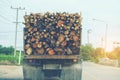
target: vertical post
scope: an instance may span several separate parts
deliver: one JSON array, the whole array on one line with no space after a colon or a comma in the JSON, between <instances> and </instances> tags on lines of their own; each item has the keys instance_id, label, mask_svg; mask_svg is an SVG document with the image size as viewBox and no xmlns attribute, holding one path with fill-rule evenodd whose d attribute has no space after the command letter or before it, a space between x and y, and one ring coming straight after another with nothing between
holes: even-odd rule
<instances>
[{"instance_id":1,"label":"vertical post","mask_svg":"<svg viewBox=\"0 0 120 80\"><path fill-rule=\"evenodd\" d=\"M105 50L107 47L107 34L108 24L106 24L106 28L105 35Z\"/></svg>"},{"instance_id":2,"label":"vertical post","mask_svg":"<svg viewBox=\"0 0 120 80\"><path fill-rule=\"evenodd\" d=\"M15 43L14 54L14 58L16 55L16 51L17 39L17 34L18 22L19 24L18 19L18 14L19 10L24 10L26 8L20 8L22 7L17 8L13 8L11 5L11 9L16 9L16 22L14 23L16 23L15 36Z\"/></svg>"},{"instance_id":3,"label":"vertical post","mask_svg":"<svg viewBox=\"0 0 120 80\"><path fill-rule=\"evenodd\" d=\"M108 25L105 21L98 19L93 19L93 20L105 23L106 24L105 37L105 48L104 46L106 52L107 44L107 35ZM105 55L106 55L106 54L105 53Z\"/></svg>"},{"instance_id":4,"label":"vertical post","mask_svg":"<svg viewBox=\"0 0 120 80\"><path fill-rule=\"evenodd\" d=\"M107 34L108 24L106 24L106 28L105 35L105 50L106 52L107 46ZM105 57L107 56L106 53L105 51Z\"/></svg>"},{"instance_id":5,"label":"vertical post","mask_svg":"<svg viewBox=\"0 0 120 80\"><path fill-rule=\"evenodd\" d=\"M21 49L19 55L18 65L20 65L21 59Z\"/></svg>"},{"instance_id":6,"label":"vertical post","mask_svg":"<svg viewBox=\"0 0 120 80\"><path fill-rule=\"evenodd\" d=\"M87 43L89 44L89 34L91 30L92 29L88 29L87 32L87 40L88 42Z\"/></svg>"},{"instance_id":7,"label":"vertical post","mask_svg":"<svg viewBox=\"0 0 120 80\"><path fill-rule=\"evenodd\" d=\"M101 47L104 48L103 43L104 40L102 36L101 41Z\"/></svg>"},{"instance_id":8,"label":"vertical post","mask_svg":"<svg viewBox=\"0 0 120 80\"><path fill-rule=\"evenodd\" d=\"M14 58L16 55L16 50L17 38L17 34L18 22L18 9L17 7L17 11L16 14L17 12L16 17L16 24L15 37L15 43L14 54Z\"/></svg>"}]
</instances>

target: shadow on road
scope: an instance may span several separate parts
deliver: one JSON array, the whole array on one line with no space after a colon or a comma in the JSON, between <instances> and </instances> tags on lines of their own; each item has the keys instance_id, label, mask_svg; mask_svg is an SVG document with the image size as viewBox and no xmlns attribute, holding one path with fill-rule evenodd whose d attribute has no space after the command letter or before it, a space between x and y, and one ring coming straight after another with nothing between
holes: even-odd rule
<instances>
[{"instance_id":1,"label":"shadow on road","mask_svg":"<svg viewBox=\"0 0 120 80\"><path fill-rule=\"evenodd\" d=\"M24 79L16 78L0 78L0 80L22 80Z\"/></svg>"}]
</instances>

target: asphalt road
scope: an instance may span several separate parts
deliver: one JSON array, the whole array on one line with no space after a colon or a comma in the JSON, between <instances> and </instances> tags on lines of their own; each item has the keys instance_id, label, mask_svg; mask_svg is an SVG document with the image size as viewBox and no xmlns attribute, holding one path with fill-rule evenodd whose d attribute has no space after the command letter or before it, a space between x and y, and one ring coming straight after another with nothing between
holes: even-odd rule
<instances>
[{"instance_id":1,"label":"asphalt road","mask_svg":"<svg viewBox=\"0 0 120 80\"><path fill-rule=\"evenodd\" d=\"M83 80L120 80L120 68L108 66L100 65L89 62L84 62L83 65Z\"/></svg>"},{"instance_id":2,"label":"asphalt road","mask_svg":"<svg viewBox=\"0 0 120 80\"><path fill-rule=\"evenodd\" d=\"M107 66L95 64L91 62L83 62L83 66L82 64L83 68L83 71L82 80L120 80L120 68ZM0 65L0 80L23 80L22 67L23 66L12 66Z\"/></svg>"},{"instance_id":3,"label":"asphalt road","mask_svg":"<svg viewBox=\"0 0 120 80\"><path fill-rule=\"evenodd\" d=\"M0 65L0 80L22 80L23 78L22 70L22 66L10 66L4 65Z\"/></svg>"}]
</instances>

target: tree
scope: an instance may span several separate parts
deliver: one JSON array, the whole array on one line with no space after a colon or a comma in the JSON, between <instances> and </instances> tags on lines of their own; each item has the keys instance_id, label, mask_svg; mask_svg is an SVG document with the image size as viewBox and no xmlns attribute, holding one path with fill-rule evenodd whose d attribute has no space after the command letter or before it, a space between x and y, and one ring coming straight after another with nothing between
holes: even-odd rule
<instances>
[{"instance_id":1,"label":"tree","mask_svg":"<svg viewBox=\"0 0 120 80\"><path fill-rule=\"evenodd\" d=\"M84 60L89 60L93 57L94 49L91 44L88 44L84 45L86 46L82 45L81 50L81 58Z\"/></svg>"},{"instance_id":2,"label":"tree","mask_svg":"<svg viewBox=\"0 0 120 80\"><path fill-rule=\"evenodd\" d=\"M116 53L117 57L120 58L120 47L118 47L114 49L114 53Z\"/></svg>"},{"instance_id":3,"label":"tree","mask_svg":"<svg viewBox=\"0 0 120 80\"><path fill-rule=\"evenodd\" d=\"M6 54L7 55L13 53L14 49L12 46L8 47L3 47L1 44L0 46L0 54Z\"/></svg>"},{"instance_id":4,"label":"tree","mask_svg":"<svg viewBox=\"0 0 120 80\"><path fill-rule=\"evenodd\" d=\"M116 47L112 52L108 54L108 57L111 59L118 59L119 58L120 60L120 47Z\"/></svg>"},{"instance_id":5,"label":"tree","mask_svg":"<svg viewBox=\"0 0 120 80\"><path fill-rule=\"evenodd\" d=\"M95 57L100 58L104 57L105 52L103 48L99 47L95 49L94 57L97 58Z\"/></svg>"}]
</instances>

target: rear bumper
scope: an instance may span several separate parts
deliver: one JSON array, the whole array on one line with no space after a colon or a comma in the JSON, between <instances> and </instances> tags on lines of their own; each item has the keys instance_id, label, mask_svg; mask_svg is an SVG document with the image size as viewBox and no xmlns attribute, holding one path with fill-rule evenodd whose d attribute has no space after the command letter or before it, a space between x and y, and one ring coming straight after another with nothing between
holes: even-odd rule
<instances>
[{"instance_id":1,"label":"rear bumper","mask_svg":"<svg viewBox=\"0 0 120 80\"><path fill-rule=\"evenodd\" d=\"M30 56L27 55L23 58L28 59L79 59L79 55L28 55Z\"/></svg>"}]
</instances>

